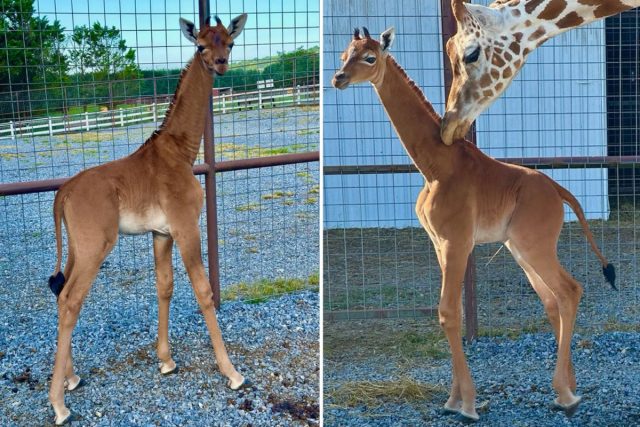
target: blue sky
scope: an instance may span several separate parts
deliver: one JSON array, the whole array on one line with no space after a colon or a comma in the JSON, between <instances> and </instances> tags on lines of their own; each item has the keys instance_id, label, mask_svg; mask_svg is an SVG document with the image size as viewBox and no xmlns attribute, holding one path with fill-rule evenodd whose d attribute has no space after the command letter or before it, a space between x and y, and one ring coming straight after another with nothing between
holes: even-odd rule
<instances>
[{"instance_id":1,"label":"blue sky","mask_svg":"<svg viewBox=\"0 0 640 427\"><path fill-rule=\"evenodd\" d=\"M74 26L89 25L97 21L119 29L128 46L135 49L138 63L143 68L179 68L193 56L194 49L180 32L178 22L180 16L198 23L197 10L199 1L189 0L34 0L36 14L47 16L50 21L57 19L69 34ZM219 16L225 25L234 17L243 12L250 14L243 34L237 39L231 60L251 59L274 55L280 52L293 50L299 46L308 47L319 45L319 0L230 0L222 1L210 0L210 12Z\"/></svg>"}]
</instances>

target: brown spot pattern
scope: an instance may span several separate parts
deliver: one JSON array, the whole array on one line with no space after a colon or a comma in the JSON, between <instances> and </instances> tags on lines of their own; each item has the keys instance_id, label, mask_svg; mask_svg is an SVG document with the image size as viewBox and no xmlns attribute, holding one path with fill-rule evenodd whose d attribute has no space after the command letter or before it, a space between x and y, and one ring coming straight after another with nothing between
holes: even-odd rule
<instances>
[{"instance_id":1,"label":"brown spot pattern","mask_svg":"<svg viewBox=\"0 0 640 427\"><path fill-rule=\"evenodd\" d=\"M546 0L529 0L525 5L525 11L529 14L531 14L539 5L545 1Z\"/></svg>"},{"instance_id":2,"label":"brown spot pattern","mask_svg":"<svg viewBox=\"0 0 640 427\"><path fill-rule=\"evenodd\" d=\"M529 41L533 41L538 39L542 37L546 32L543 27L540 27L530 35L528 39Z\"/></svg>"},{"instance_id":3,"label":"brown spot pattern","mask_svg":"<svg viewBox=\"0 0 640 427\"><path fill-rule=\"evenodd\" d=\"M513 58L513 56L507 51L505 51L503 56L506 61L508 62L512 60Z\"/></svg>"},{"instance_id":4,"label":"brown spot pattern","mask_svg":"<svg viewBox=\"0 0 640 427\"><path fill-rule=\"evenodd\" d=\"M498 55L493 55L492 60L492 64L498 67L502 67L506 64L502 57L501 57Z\"/></svg>"},{"instance_id":5,"label":"brown spot pattern","mask_svg":"<svg viewBox=\"0 0 640 427\"><path fill-rule=\"evenodd\" d=\"M523 35L523 33L521 32L516 32L518 33L514 33L514 36L516 40L517 43L521 42Z\"/></svg>"},{"instance_id":6,"label":"brown spot pattern","mask_svg":"<svg viewBox=\"0 0 640 427\"><path fill-rule=\"evenodd\" d=\"M558 21L556 24L559 28L571 28L576 27L583 23L584 19L575 12L571 12Z\"/></svg>"},{"instance_id":7,"label":"brown spot pattern","mask_svg":"<svg viewBox=\"0 0 640 427\"><path fill-rule=\"evenodd\" d=\"M500 74L498 70L496 69L492 69L491 72L491 77L494 79L498 79L500 78Z\"/></svg>"},{"instance_id":8,"label":"brown spot pattern","mask_svg":"<svg viewBox=\"0 0 640 427\"><path fill-rule=\"evenodd\" d=\"M495 91L499 92L503 87L504 86L503 83L499 82L495 87Z\"/></svg>"},{"instance_id":9,"label":"brown spot pattern","mask_svg":"<svg viewBox=\"0 0 640 427\"><path fill-rule=\"evenodd\" d=\"M510 50L516 55L518 55L520 52L520 45L516 42L512 42L509 47Z\"/></svg>"},{"instance_id":10,"label":"brown spot pattern","mask_svg":"<svg viewBox=\"0 0 640 427\"><path fill-rule=\"evenodd\" d=\"M503 72L503 78L507 79L511 77L513 74L512 69L509 67L507 67Z\"/></svg>"},{"instance_id":11,"label":"brown spot pattern","mask_svg":"<svg viewBox=\"0 0 640 427\"><path fill-rule=\"evenodd\" d=\"M544 20L552 20L560 16L560 15L565 9L567 5L566 0L552 0L547 6L541 13L537 18Z\"/></svg>"},{"instance_id":12,"label":"brown spot pattern","mask_svg":"<svg viewBox=\"0 0 640 427\"><path fill-rule=\"evenodd\" d=\"M512 13L513 16L518 17L522 14L521 13L520 10L516 9L513 9L511 13Z\"/></svg>"},{"instance_id":13,"label":"brown spot pattern","mask_svg":"<svg viewBox=\"0 0 640 427\"><path fill-rule=\"evenodd\" d=\"M489 97L493 96L493 91L491 90L485 90L484 89L483 94L485 97Z\"/></svg>"},{"instance_id":14,"label":"brown spot pattern","mask_svg":"<svg viewBox=\"0 0 640 427\"><path fill-rule=\"evenodd\" d=\"M492 82L491 78L488 74L484 74L480 80L479 83L481 87L488 87L491 83Z\"/></svg>"}]
</instances>

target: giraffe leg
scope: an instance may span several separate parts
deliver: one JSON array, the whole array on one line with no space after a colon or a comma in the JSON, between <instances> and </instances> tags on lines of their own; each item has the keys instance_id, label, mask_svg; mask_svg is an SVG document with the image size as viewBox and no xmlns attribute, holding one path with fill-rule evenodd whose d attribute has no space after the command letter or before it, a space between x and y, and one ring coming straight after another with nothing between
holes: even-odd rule
<instances>
[{"instance_id":1,"label":"giraffe leg","mask_svg":"<svg viewBox=\"0 0 640 427\"><path fill-rule=\"evenodd\" d=\"M247 383L245 379L234 367L228 356L217 320L210 284L206 276L201 257L200 238L199 228L196 220L193 224L171 226L184 263L194 290L195 295L206 322L218 366L222 374L228 378L228 386L235 391Z\"/></svg>"},{"instance_id":2,"label":"giraffe leg","mask_svg":"<svg viewBox=\"0 0 640 427\"><path fill-rule=\"evenodd\" d=\"M533 288L536 292L542 302L549 320L552 327L557 344L559 344L560 330L560 318L558 305L556 297L529 264L524 261L515 247L510 241L504 243L509 249L518 263L524 271L528 278ZM569 378L571 390L575 393L577 386L574 368L570 359L569 364Z\"/></svg>"},{"instance_id":3,"label":"giraffe leg","mask_svg":"<svg viewBox=\"0 0 640 427\"><path fill-rule=\"evenodd\" d=\"M476 390L466 361L463 349L461 332L462 314L461 308L462 284L469 254L472 248L464 245L452 245L446 242L440 246L442 263L444 267L443 272L443 279L439 309L439 317L440 323L446 334L452 354L452 387L450 396L445 406L445 410L457 412L468 420L475 421L479 419L475 407Z\"/></svg>"},{"instance_id":4,"label":"giraffe leg","mask_svg":"<svg viewBox=\"0 0 640 427\"><path fill-rule=\"evenodd\" d=\"M534 246L525 250L521 248L518 252L524 261L541 280L555 298L558 310L558 344L557 361L552 384L558 395L554 402L555 406L563 410L571 417L582 399L574 394L575 382L571 360L571 342L577 309L582 293L582 288L579 283L562 268L557 259L555 251L539 246ZM517 248L521 247L515 242L511 242Z\"/></svg>"},{"instance_id":5,"label":"giraffe leg","mask_svg":"<svg viewBox=\"0 0 640 427\"><path fill-rule=\"evenodd\" d=\"M54 368L49 394L49 399L55 413L55 425L63 425L69 418L71 413L64 403L64 389L65 377L74 379L71 357L71 340L72 332L76 324L82 304L98 272L100 265L106 254L99 259L78 259L74 269L67 281L58 301L58 337ZM79 379L72 389L77 387L80 382Z\"/></svg>"},{"instance_id":6,"label":"giraffe leg","mask_svg":"<svg viewBox=\"0 0 640 427\"><path fill-rule=\"evenodd\" d=\"M170 301L172 297L173 286L172 252L173 238L155 234L153 239L156 274L158 302L158 334L157 353L160 360L160 372L163 374L169 374L175 372L176 364L171 356L168 334L168 322Z\"/></svg>"}]
</instances>

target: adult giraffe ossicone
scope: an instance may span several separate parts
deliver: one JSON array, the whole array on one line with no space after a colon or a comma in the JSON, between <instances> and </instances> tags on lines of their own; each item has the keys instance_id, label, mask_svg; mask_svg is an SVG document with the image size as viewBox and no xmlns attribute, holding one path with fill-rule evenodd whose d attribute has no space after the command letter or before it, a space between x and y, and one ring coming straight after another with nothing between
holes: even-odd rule
<instances>
[{"instance_id":1,"label":"adult giraffe ossicone","mask_svg":"<svg viewBox=\"0 0 640 427\"><path fill-rule=\"evenodd\" d=\"M547 40L573 28L640 6L640 0L496 0L489 7L466 3L462 0L452 0L452 7L458 29L456 34L447 41L446 52L452 65L453 79L442 124L441 135L444 143L448 145L464 137L473 121L501 95L521 69L530 53Z\"/></svg>"},{"instance_id":2,"label":"adult giraffe ossicone","mask_svg":"<svg viewBox=\"0 0 640 427\"><path fill-rule=\"evenodd\" d=\"M228 59L234 40L243 31L248 15L242 14L232 20L227 29L217 16L213 27L207 18L204 28L197 32L193 23L180 18L180 27L186 38L197 46L197 52L182 73L175 93L162 125L139 149L127 157L86 170L74 176L59 189L54 200L54 213L57 247L57 266L48 284L58 299L58 341L49 398L55 412L55 425L61 425L69 420L71 413L64 403L64 389L75 390L82 382L74 372L71 351L71 338L82 304L103 261L116 243L119 231L126 234L153 233L158 302L158 339L157 350L162 375L173 372L176 368L169 349L168 334L169 305L173 290L172 247L175 238L209 332L219 369L228 379L228 386L235 390L248 383L234 367L227 354L217 320L210 287L201 258L199 217L203 203L203 191L192 171L204 129L214 74L222 75L228 70ZM61 221L66 225L69 248L64 274L60 271L62 260Z\"/></svg>"},{"instance_id":3,"label":"adult giraffe ossicone","mask_svg":"<svg viewBox=\"0 0 640 427\"><path fill-rule=\"evenodd\" d=\"M452 356L452 389L444 408L471 420L479 419L475 407L475 388L464 355L461 336L461 302L462 284L468 257L475 245L480 243L503 242L523 269L544 305L558 343L558 357L552 385L558 394L555 405L571 415L581 400L575 395L576 382L571 360L571 340L577 308L582 292L581 286L560 264L557 257L557 242L564 220L563 203L567 203L577 215L587 239L602 265L606 280L615 285L615 271L597 247L584 216L581 206L572 194L542 173L519 166L502 163L484 154L469 141L461 141L450 147L444 145L440 137L440 118L420 90L388 52L396 34L392 28L381 34L380 42L372 39L365 28L363 38L356 29L353 39L342 55L343 65L333 78L332 85L343 90L351 84L367 81L371 82L407 152L425 179L425 185L417 199L416 212L420 222L432 240L442 272L442 284L439 308L439 319L450 345Z\"/></svg>"}]
</instances>

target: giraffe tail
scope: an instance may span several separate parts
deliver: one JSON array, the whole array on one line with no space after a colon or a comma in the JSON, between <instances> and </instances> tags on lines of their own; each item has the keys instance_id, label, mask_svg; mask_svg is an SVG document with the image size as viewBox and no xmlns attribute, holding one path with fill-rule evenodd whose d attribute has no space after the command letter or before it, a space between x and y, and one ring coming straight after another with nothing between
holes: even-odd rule
<instances>
[{"instance_id":1,"label":"giraffe tail","mask_svg":"<svg viewBox=\"0 0 640 427\"><path fill-rule=\"evenodd\" d=\"M611 285L614 290L618 290L615 284L616 274L614 266L606 259L599 249L587 222L582 208L577 199L568 191L550 178L549 178L563 201L569 205L576 215L582 227L584 233L593 251L599 259L602 265L602 270L606 281Z\"/></svg>"},{"instance_id":2,"label":"giraffe tail","mask_svg":"<svg viewBox=\"0 0 640 427\"><path fill-rule=\"evenodd\" d=\"M62 240L61 225L63 213L63 204L64 198L60 190L56 195L54 202L54 219L56 243L57 261L55 270L52 276L50 276L48 281L49 287L56 297L58 297L62 291L66 280L61 270L62 256Z\"/></svg>"}]
</instances>

